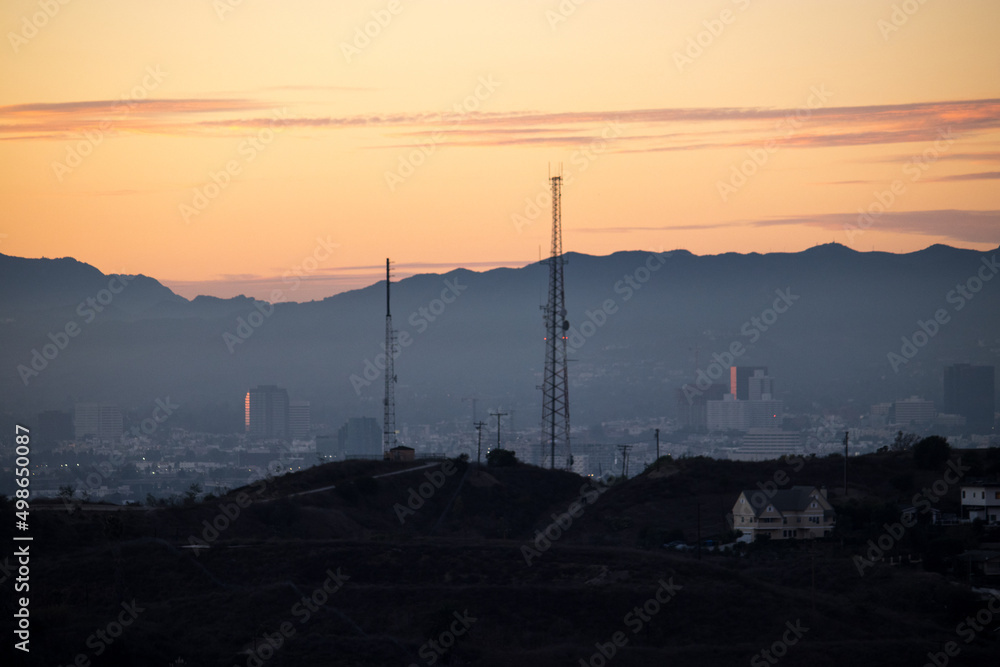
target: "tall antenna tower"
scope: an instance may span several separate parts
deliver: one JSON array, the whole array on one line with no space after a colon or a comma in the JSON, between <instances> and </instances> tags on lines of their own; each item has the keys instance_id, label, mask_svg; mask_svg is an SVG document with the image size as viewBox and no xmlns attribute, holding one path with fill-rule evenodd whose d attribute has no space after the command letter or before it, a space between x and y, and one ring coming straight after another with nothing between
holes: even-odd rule
<instances>
[{"instance_id":1,"label":"tall antenna tower","mask_svg":"<svg viewBox=\"0 0 1000 667\"><path fill-rule=\"evenodd\" d=\"M390 299L391 278L389 257L386 261L386 315L385 354L386 358L385 371L384 421L383 432L383 457L388 459L390 450L396 446L395 404L394 395L394 386L397 380L394 370L394 359L396 355L396 332L393 327L391 314Z\"/></svg>"},{"instance_id":2,"label":"tall antenna tower","mask_svg":"<svg viewBox=\"0 0 1000 667\"><path fill-rule=\"evenodd\" d=\"M543 394L542 433L542 458L544 462L546 445L549 450L550 468L555 468L557 446L564 453L566 467L570 468L573 462L570 445L570 431L567 368L567 333L569 326L565 305L564 282L561 219L561 193L562 177L560 168L560 175L550 177L552 195L553 217L552 246L549 261L549 285L547 305L543 307L546 330L546 354L542 388Z\"/></svg>"}]
</instances>

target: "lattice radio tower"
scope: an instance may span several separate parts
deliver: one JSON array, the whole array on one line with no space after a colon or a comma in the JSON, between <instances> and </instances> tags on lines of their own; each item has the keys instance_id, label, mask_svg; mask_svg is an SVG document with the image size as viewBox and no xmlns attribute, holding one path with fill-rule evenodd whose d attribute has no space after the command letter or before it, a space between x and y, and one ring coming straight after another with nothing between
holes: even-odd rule
<instances>
[{"instance_id":1,"label":"lattice radio tower","mask_svg":"<svg viewBox=\"0 0 1000 667\"><path fill-rule=\"evenodd\" d=\"M561 173L556 176L550 176L553 214L552 246L549 261L549 285L547 305L543 307L546 330L546 356L542 388L543 394L542 433L542 458L544 462L546 446L549 450L550 468L555 468L557 447L565 456L566 467L570 468L573 462L570 445L570 424L567 371L567 334L569 327L565 305L564 282L561 219L561 192L562 178Z\"/></svg>"},{"instance_id":2,"label":"lattice radio tower","mask_svg":"<svg viewBox=\"0 0 1000 667\"><path fill-rule=\"evenodd\" d=\"M390 299L391 278L389 257L386 261L386 294L385 371L384 421L383 432L383 457L388 459L390 450L397 446L396 435L394 386L397 380L394 370L394 359L396 355L396 332L393 327L391 314Z\"/></svg>"}]
</instances>

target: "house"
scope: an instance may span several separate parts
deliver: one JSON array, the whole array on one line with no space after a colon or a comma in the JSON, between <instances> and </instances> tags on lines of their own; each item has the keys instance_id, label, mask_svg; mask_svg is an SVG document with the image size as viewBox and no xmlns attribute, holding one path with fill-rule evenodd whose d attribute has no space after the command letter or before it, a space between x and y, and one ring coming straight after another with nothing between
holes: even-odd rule
<instances>
[{"instance_id":1,"label":"house","mask_svg":"<svg viewBox=\"0 0 1000 667\"><path fill-rule=\"evenodd\" d=\"M963 572L970 577L977 575L982 576L1000 576L1000 551L992 550L982 550L976 550L966 551L957 557Z\"/></svg>"},{"instance_id":2,"label":"house","mask_svg":"<svg viewBox=\"0 0 1000 667\"><path fill-rule=\"evenodd\" d=\"M754 540L765 534L772 540L790 539L809 539L827 536L831 533L835 524L835 511L827 498L827 491L813 486L795 486L782 490L767 490L755 489L742 491L737 499L733 509L733 528L741 531Z\"/></svg>"},{"instance_id":3,"label":"house","mask_svg":"<svg viewBox=\"0 0 1000 667\"><path fill-rule=\"evenodd\" d=\"M401 445L389 450L387 458L392 461L405 462L414 461L415 457L415 452L414 448Z\"/></svg>"},{"instance_id":4,"label":"house","mask_svg":"<svg viewBox=\"0 0 1000 667\"><path fill-rule=\"evenodd\" d=\"M989 523L995 523L1000 522L1000 482L993 482L979 481L966 484L961 486L961 497L962 519L971 520L980 519Z\"/></svg>"}]
</instances>

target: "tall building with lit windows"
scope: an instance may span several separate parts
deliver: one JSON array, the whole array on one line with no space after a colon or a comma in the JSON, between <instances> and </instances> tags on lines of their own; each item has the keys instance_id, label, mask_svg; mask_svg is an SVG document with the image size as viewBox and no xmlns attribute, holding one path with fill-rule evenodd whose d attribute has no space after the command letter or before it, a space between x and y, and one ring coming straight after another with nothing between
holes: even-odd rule
<instances>
[{"instance_id":1,"label":"tall building with lit windows","mask_svg":"<svg viewBox=\"0 0 1000 667\"><path fill-rule=\"evenodd\" d=\"M290 436L289 423L289 399L287 390L274 385L262 385L248 390L245 399L245 423L246 433L253 438L262 438L285 439Z\"/></svg>"}]
</instances>

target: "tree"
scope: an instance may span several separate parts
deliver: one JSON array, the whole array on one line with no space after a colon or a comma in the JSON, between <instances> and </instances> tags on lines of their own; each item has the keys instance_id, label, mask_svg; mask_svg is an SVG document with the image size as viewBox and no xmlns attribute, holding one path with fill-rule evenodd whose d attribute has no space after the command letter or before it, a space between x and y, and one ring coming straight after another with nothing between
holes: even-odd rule
<instances>
[{"instance_id":1,"label":"tree","mask_svg":"<svg viewBox=\"0 0 1000 667\"><path fill-rule=\"evenodd\" d=\"M193 504L196 498L202 491L202 486L197 483L192 483L188 489L185 493L184 499L186 504Z\"/></svg>"},{"instance_id":2,"label":"tree","mask_svg":"<svg viewBox=\"0 0 1000 667\"><path fill-rule=\"evenodd\" d=\"M903 451L910 448L918 439L917 435L912 433L904 434L902 431L898 431L892 447L892 451Z\"/></svg>"},{"instance_id":3,"label":"tree","mask_svg":"<svg viewBox=\"0 0 1000 667\"><path fill-rule=\"evenodd\" d=\"M75 487L72 485L64 485L59 487L58 496L59 498L68 500L73 498L75 491Z\"/></svg>"},{"instance_id":4,"label":"tree","mask_svg":"<svg viewBox=\"0 0 1000 667\"><path fill-rule=\"evenodd\" d=\"M920 469L928 470L940 468L949 459L951 449L946 439L940 436L932 435L919 441L913 448L914 459L916 466Z\"/></svg>"},{"instance_id":5,"label":"tree","mask_svg":"<svg viewBox=\"0 0 1000 667\"><path fill-rule=\"evenodd\" d=\"M486 455L487 465L493 467L507 467L516 465L517 461L515 452L500 448L490 450Z\"/></svg>"}]
</instances>

